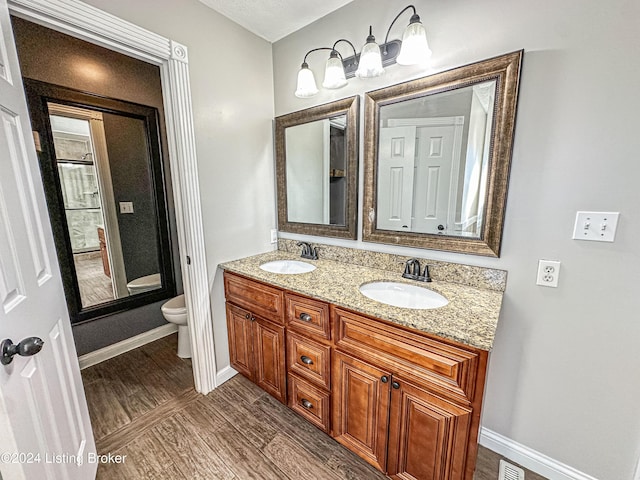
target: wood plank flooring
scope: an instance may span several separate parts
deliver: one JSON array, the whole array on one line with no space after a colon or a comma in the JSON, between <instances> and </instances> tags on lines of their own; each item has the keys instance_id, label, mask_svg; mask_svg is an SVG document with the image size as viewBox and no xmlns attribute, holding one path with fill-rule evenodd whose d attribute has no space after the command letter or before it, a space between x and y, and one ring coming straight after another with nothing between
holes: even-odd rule
<instances>
[{"instance_id":1,"label":"wood plank flooring","mask_svg":"<svg viewBox=\"0 0 640 480\"><path fill-rule=\"evenodd\" d=\"M338 480L387 479L383 475L240 375L235 377L208 395L202 396L194 391L190 361L176 357L177 338L174 334L82 371L98 453L127 455L123 463L100 464L97 476L99 480L185 479L230 480ZM496 480L500 456L481 447L474 480ZM526 480L545 480L539 476L527 471Z\"/></svg>"}]
</instances>

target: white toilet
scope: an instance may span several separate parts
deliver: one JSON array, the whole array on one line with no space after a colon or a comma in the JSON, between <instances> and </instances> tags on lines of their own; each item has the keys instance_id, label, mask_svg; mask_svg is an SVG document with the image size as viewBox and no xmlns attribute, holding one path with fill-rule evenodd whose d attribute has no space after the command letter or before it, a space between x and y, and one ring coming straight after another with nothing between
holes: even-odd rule
<instances>
[{"instance_id":1,"label":"white toilet","mask_svg":"<svg viewBox=\"0 0 640 480\"><path fill-rule=\"evenodd\" d=\"M185 304L185 298L183 294L173 298L162 305L161 309L164 317L168 322L178 325L178 344L177 355L181 358L191 358L190 336L187 321L187 310Z\"/></svg>"},{"instance_id":2,"label":"white toilet","mask_svg":"<svg viewBox=\"0 0 640 480\"><path fill-rule=\"evenodd\" d=\"M160 273L158 273L149 275L137 278L126 284L130 295L132 295L161 288L161 277Z\"/></svg>"}]
</instances>

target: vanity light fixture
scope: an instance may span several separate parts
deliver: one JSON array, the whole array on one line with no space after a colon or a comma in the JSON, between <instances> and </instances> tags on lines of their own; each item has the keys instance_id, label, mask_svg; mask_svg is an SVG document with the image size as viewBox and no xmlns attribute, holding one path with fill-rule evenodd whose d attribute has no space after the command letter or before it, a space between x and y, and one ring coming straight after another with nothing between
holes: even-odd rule
<instances>
[{"instance_id":1,"label":"vanity light fixture","mask_svg":"<svg viewBox=\"0 0 640 480\"><path fill-rule=\"evenodd\" d=\"M376 42L370 25L368 38L359 55L352 43L345 39L338 39L331 48L327 47L314 48L307 52L305 56L299 72L295 96L301 98L310 98L319 92L313 74L307 62L307 58L310 53L321 50L327 50L331 52L325 68L325 74L322 86L328 89L337 89L347 85L347 79L356 76L360 78L372 78L384 74L384 67L397 63L401 65L413 65L427 62L431 55L426 36L426 31L414 6L409 4L392 21L387 31L384 42L380 47ZM414 10L401 40L388 40L391 29L401 15L409 9ZM353 50L353 56L345 58L335 49L339 42L347 42Z\"/></svg>"}]
</instances>

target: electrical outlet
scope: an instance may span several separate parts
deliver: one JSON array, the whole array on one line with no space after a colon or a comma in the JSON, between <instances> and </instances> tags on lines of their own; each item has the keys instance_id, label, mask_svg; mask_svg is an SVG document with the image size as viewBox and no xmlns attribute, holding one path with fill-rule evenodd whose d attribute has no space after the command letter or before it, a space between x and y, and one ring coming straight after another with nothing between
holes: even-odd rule
<instances>
[{"instance_id":1,"label":"electrical outlet","mask_svg":"<svg viewBox=\"0 0 640 480\"><path fill-rule=\"evenodd\" d=\"M122 214L130 214L134 213L134 211L133 202L119 202L120 212Z\"/></svg>"},{"instance_id":2,"label":"electrical outlet","mask_svg":"<svg viewBox=\"0 0 640 480\"><path fill-rule=\"evenodd\" d=\"M272 244L277 243L278 239L277 233L278 233L277 229L271 229L270 232L270 240Z\"/></svg>"},{"instance_id":3,"label":"electrical outlet","mask_svg":"<svg viewBox=\"0 0 640 480\"><path fill-rule=\"evenodd\" d=\"M559 278L560 267L561 261L539 260L537 276L537 280L536 284L539 285L549 287L557 287Z\"/></svg>"}]
</instances>

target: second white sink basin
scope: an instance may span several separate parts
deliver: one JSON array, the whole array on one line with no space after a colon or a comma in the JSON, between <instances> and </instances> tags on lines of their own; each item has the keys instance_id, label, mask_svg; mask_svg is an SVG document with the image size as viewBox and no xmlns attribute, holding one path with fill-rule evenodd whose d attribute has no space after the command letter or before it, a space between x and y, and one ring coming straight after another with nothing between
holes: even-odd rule
<instances>
[{"instance_id":1,"label":"second white sink basin","mask_svg":"<svg viewBox=\"0 0 640 480\"><path fill-rule=\"evenodd\" d=\"M300 274L310 272L316 269L316 266L305 262L294 260L276 260L259 265L261 269L268 272L282 274Z\"/></svg>"},{"instance_id":2,"label":"second white sink basin","mask_svg":"<svg viewBox=\"0 0 640 480\"><path fill-rule=\"evenodd\" d=\"M381 281L369 283L360 286L360 292L367 297L373 300L386 304L398 307L416 309L432 309L442 307L450 303L445 297L433 291L423 287L404 283L396 282Z\"/></svg>"}]
</instances>

